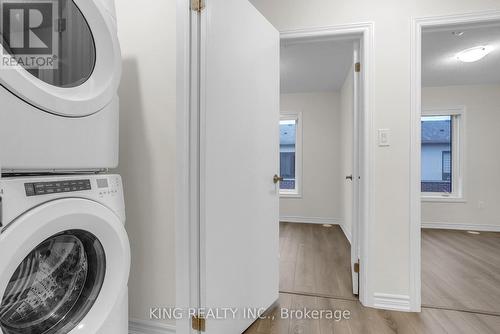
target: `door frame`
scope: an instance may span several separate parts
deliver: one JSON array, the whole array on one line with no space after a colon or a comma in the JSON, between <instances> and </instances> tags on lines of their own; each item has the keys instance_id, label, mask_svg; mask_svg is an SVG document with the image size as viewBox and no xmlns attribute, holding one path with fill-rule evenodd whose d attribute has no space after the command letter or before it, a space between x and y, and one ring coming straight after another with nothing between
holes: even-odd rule
<instances>
[{"instance_id":1,"label":"door frame","mask_svg":"<svg viewBox=\"0 0 500 334\"><path fill-rule=\"evenodd\" d=\"M374 42L374 22L361 23L280 31L281 42L286 41L300 42L301 40L312 41L335 41L349 39L359 39L361 52L360 56L362 67L360 80L361 98L353 105L358 107L357 114L364 117L359 117L358 128L359 133L354 135L359 142L359 155L357 164L362 182L353 188L353 197L358 191L358 205L354 209L357 219L352 224L357 223L357 240L352 240L350 244L358 246L358 252L361 265L359 277L360 284L359 289L359 301L366 306L373 306L373 300L370 285L371 270L370 263L370 239L373 216L373 191L374 187L373 182L374 178L373 171L373 113L372 109L373 103L373 64Z\"/></svg>"},{"instance_id":2,"label":"door frame","mask_svg":"<svg viewBox=\"0 0 500 334\"><path fill-rule=\"evenodd\" d=\"M183 0L177 0L177 65L176 120L177 124L176 143L176 163L177 171L175 195L176 265L176 306L183 309L198 308L200 304L200 260L199 256L200 236L199 211L199 111L200 101L190 93L200 89L199 78L192 74L198 72L192 66L199 61L199 45L193 42L199 29L198 15L190 10L190 2ZM364 82L362 89L364 94L363 103L365 116L360 126L364 134L361 158L364 163L359 175L366 181L360 195L362 203L360 209L360 251L361 269L360 302L366 306L374 305L369 280L372 274L369 260L370 240L373 215L373 143L373 71L374 23L364 23L295 30L281 31L281 38L307 38L336 39L354 36L360 36L362 43L362 51ZM192 333L191 321L187 316L176 321L176 333L181 334Z\"/></svg>"},{"instance_id":3,"label":"door frame","mask_svg":"<svg viewBox=\"0 0 500 334\"><path fill-rule=\"evenodd\" d=\"M465 24L482 23L492 21L500 21L500 11L495 10L453 15L422 17L412 19L411 58L411 106L410 157L410 276L410 292L411 310L417 312L421 312L421 216L421 139L422 93L422 37L423 29L435 27L436 28L458 24Z\"/></svg>"},{"instance_id":4,"label":"door frame","mask_svg":"<svg viewBox=\"0 0 500 334\"><path fill-rule=\"evenodd\" d=\"M193 71L192 64L198 62L199 56L199 45L194 43L194 35L200 29L192 29L192 25L200 26L199 14L191 10L191 1L177 0L176 13L176 40L176 55L177 59L176 74L176 170L175 201L176 267L176 307L185 311L192 308L199 308L201 304L200 287L200 259L199 255L200 243L199 198L199 135L198 122L200 104L195 94L191 95L192 90L198 91L200 89L198 73ZM176 333L181 334L194 333L190 317L184 312L183 318L176 320Z\"/></svg>"}]
</instances>

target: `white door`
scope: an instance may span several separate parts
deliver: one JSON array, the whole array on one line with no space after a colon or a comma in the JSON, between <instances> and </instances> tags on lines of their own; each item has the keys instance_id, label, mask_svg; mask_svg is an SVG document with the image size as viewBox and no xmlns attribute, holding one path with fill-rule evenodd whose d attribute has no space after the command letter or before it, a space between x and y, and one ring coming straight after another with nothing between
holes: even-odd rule
<instances>
[{"instance_id":1,"label":"white door","mask_svg":"<svg viewBox=\"0 0 500 334\"><path fill-rule=\"evenodd\" d=\"M82 117L96 113L109 104L116 95L121 75L121 54L117 36L116 21L110 12L109 5L101 0L46 0L42 2L25 2L14 0L0 0L0 15L6 19L0 27L0 34L4 42L0 47L2 59L0 66L0 84L21 99L43 111L68 117Z\"/></svg>"},{"instance_id":2,"label":"white door","mask_svg":"<svg viewBox=\"0 0 500 334\"><path fill-rule=\"evenodd\" d=\"M229 313L224 320L214 320L208 314L206 321L206 332L212 334L240 334L254 322L254 317L243 314L246 309L267 309L278 299L279 281L279 186L273 182L273 176L279 172L279 32L246 0L206 0L206 7L200 14L200 132L200 172L201 272L200 276L201 288L200 300L202 308L235 308L238 312L234 317Z\"/></svg>"},{"instance_id":3,"label":"white door","mask_svg":"<svg viewBox=\"0 0 500 334\"><path fill-rule=\"evenodd\" d=\"M359 260L360 256L359 239L359 212L360 202L359 198L360 194L360 152L361 134L359 125L361 112L362 108L361 103L361 83L360 66L361 62L360 55L360 43L356 41L354 48L353 56L354 64L354 70L352 74L353 80L353 99L352 138L352 153L350 162L352 166L352 188L347 201L350 205L352 226L351 247L351 263L353 290L353 294L359 295L359 273L360 267Z\"/></svg>"}]
</instances>

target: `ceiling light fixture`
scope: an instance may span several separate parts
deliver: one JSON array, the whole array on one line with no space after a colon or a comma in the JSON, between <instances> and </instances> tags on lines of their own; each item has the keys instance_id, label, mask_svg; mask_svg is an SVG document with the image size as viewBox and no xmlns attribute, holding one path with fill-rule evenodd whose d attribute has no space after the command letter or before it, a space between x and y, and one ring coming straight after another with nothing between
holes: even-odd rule
<instances>
[{"instance_id":1,"label":"ceiling light fixture","mask_svg":"<svg viewBox=\"0 0 500 334\"><path fill-rule=\"evenodd\" d=\"M492 47L488 46L479 46L473 48L467 49L457 54L457 59L463 62L469 63L471 62L475 62L480 60L487 56L492 50Z\"/></svg>"}]
</instances>

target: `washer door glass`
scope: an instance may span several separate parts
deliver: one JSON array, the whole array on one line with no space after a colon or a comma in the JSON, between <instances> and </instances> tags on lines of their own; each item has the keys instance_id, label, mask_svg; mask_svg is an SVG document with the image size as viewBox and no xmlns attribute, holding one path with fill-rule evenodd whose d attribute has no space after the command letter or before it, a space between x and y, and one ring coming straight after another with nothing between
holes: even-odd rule
<instances>
[{"instance_id":1,"label":"washer door glass","mask_svg":"<svg viewBox=\"0 0 500 334\"><path fill-rule=\"evenodd\" d=\"M68 333L79 324L92 307L99 294L104 280L106 263L104 250L100 242L90 233L78 230L64 232L48 239L42 243L26 257L16 270L10 281L4 294L0 309L0 325L4 334L23 334L34 333L41 334Z\"/></svg>"},{"instance_id":2,"label":"washer door glass","mask_svg":"<svg viewBox=\"0 0 500 334\"><path fill-rule=\"evenodd\" d=\"M92 34L90 28L81 12L72 0L0 0L2 22L2 45L6 53L11 56L9 64L17 64L21 66L34 76L51 85L66 88L80 86L91 76L94 69L96 58L96 51ZM4 56L2 62L6 61Z\"/></svg>"}]
</instances>

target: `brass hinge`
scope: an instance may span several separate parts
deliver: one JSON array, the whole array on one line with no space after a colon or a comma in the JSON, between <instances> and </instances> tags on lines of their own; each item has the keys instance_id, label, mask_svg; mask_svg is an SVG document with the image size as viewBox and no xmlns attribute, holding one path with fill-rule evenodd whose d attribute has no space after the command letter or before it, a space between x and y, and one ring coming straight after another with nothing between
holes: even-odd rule
<instances>
[{"instance_id":1,"label":"brass hinge","mask_svg":"<svg viewBox=\"0 0 500 334\"><path fill-rule=\"evenodd\" d=\"M359 62L358 61L355 65L355 72L361 72L361 63Z\"/></svg>"},{"instance_id":2,"label":"brass hinge","mask_svg":"<svg viewBox=\"0 0 500 334\"><path fill-rule=\"evenodd\" d=\"M192 329L197 331L204 332L205 332L206 328L206 319L201 316L193 316L192 319Z\"/></svg>"},{"instance_id":3,"label":"brass hinge","mask_svg":"<svg viewBox=\"0 0 500 334\"><path fill-rule=\"evenodd\" d=\"M191 3L191 9L194 11L201 12L205 7L205 0L192 0Z\"/></svg>"},{"instance_id":4,"label":"brass hinge","mask_svg":"<svg viewBox=\"0 0 500 334\"><path fill-rule=\"evenodd\" d=\"M354 263L354 271L355 273L359 273L360 271L360 262L358 259L358 262Z\"/></svg>"}]
</instances>

